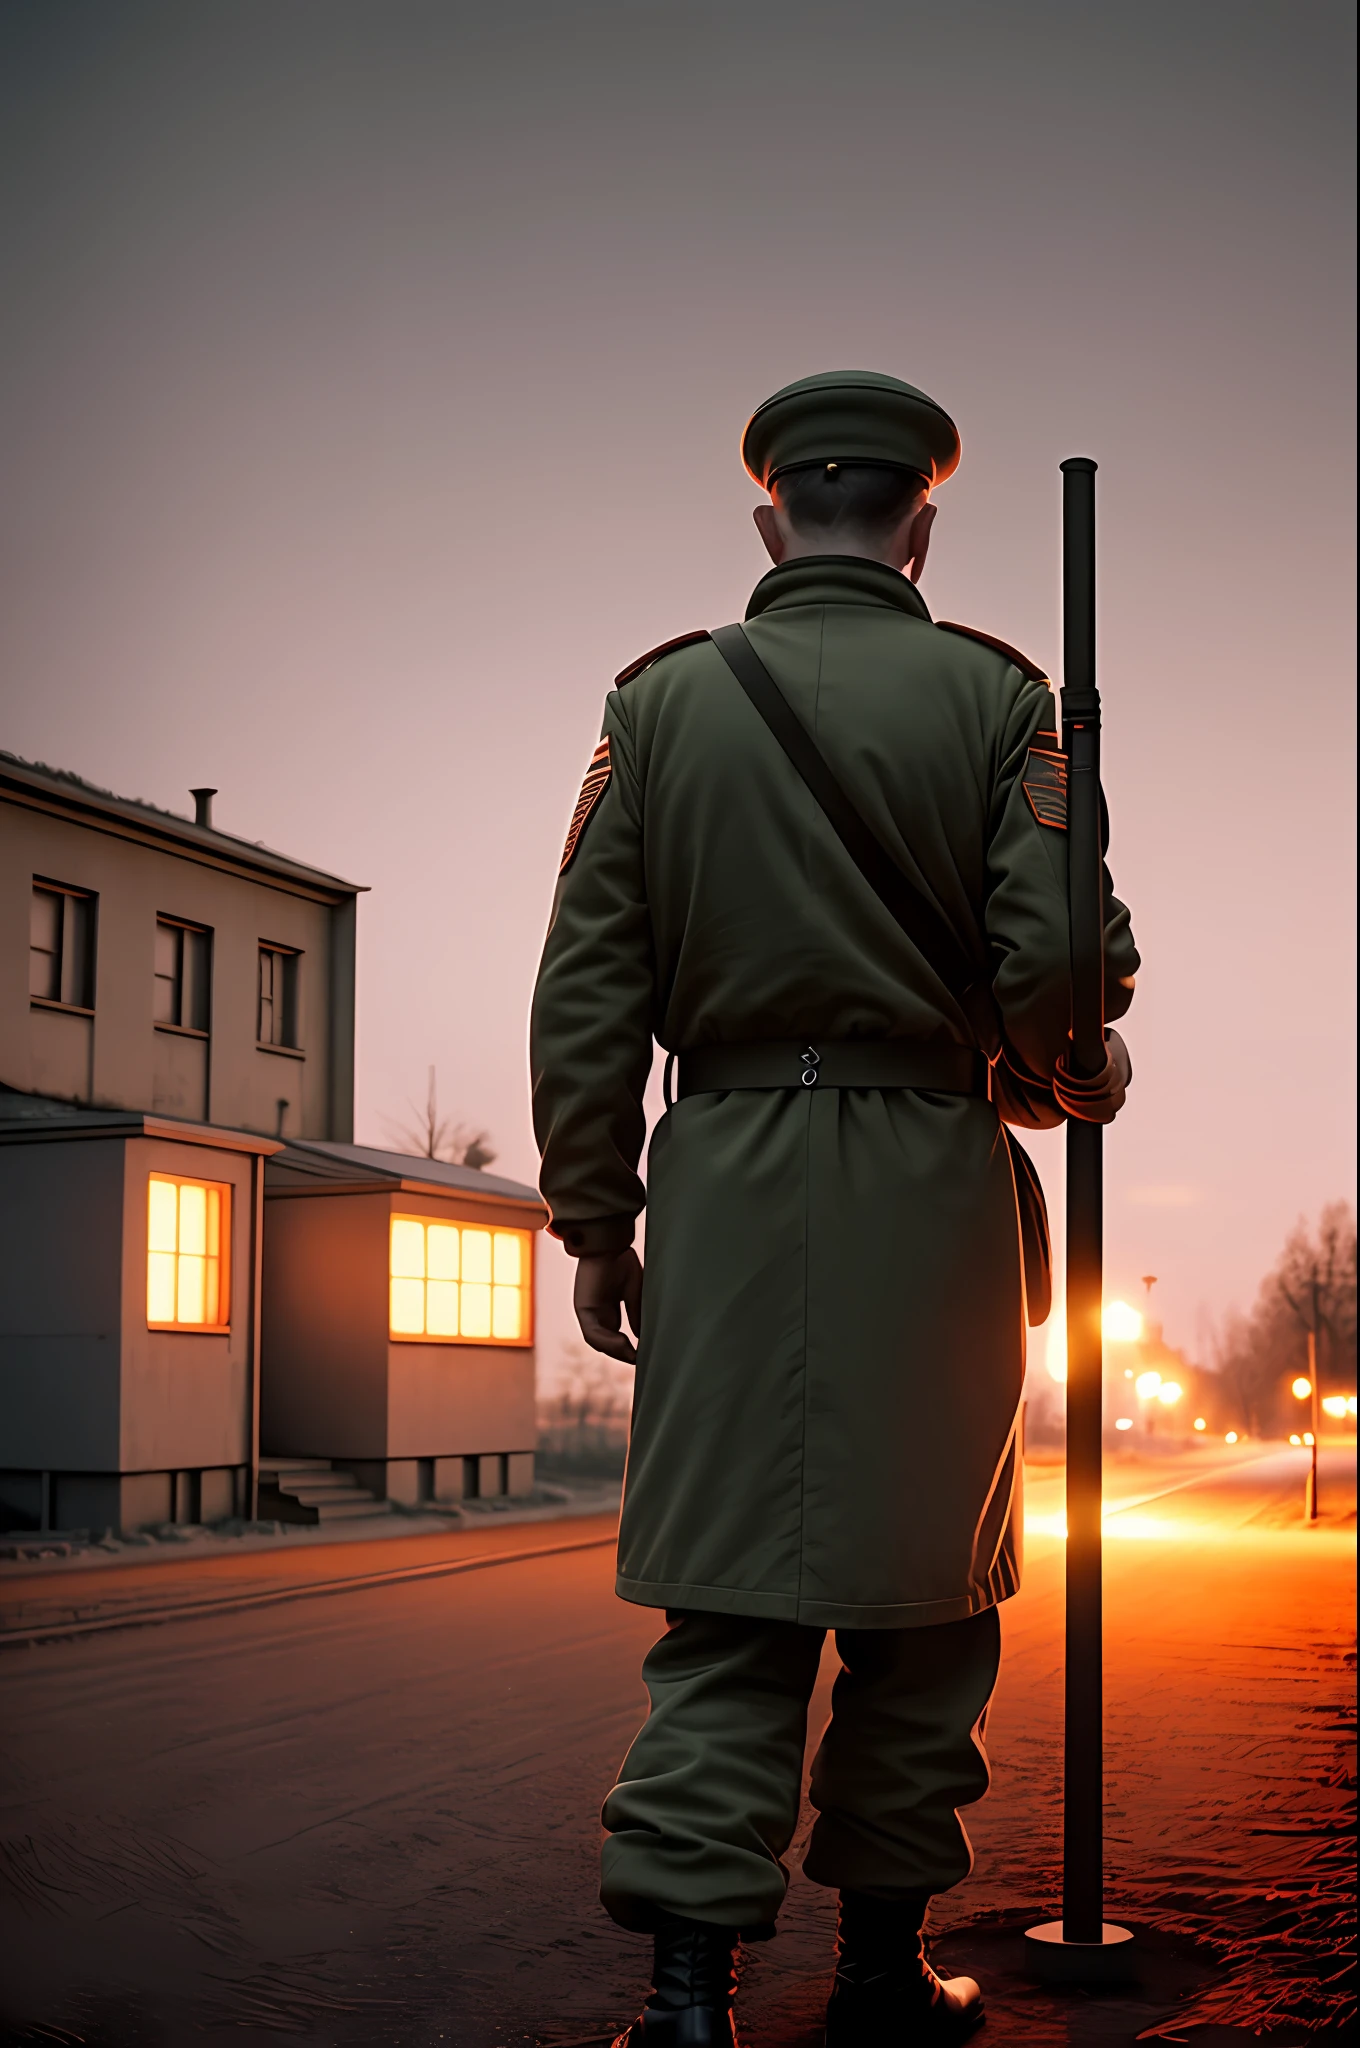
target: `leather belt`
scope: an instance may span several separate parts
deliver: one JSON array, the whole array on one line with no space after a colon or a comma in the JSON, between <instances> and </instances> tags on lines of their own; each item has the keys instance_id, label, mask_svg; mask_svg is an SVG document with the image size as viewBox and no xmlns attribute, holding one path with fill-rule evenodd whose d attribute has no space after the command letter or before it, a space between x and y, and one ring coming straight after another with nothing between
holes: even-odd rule
<instances>
[{"instance_id":1,"label":"leather belt","mask_svg":"<svg viewBox=\"0 0 1360 2048\"><path fill-rule=\"evenodd\" d=\"M813 1088L915 1089L987 1097L988 1063L980 1051L949 1044L928 1045L904 1040L824 1040L800 1039L704 1045L675 1054L679 1099L700 1093L748 1089Z\"/></svg>"}]
</instances>

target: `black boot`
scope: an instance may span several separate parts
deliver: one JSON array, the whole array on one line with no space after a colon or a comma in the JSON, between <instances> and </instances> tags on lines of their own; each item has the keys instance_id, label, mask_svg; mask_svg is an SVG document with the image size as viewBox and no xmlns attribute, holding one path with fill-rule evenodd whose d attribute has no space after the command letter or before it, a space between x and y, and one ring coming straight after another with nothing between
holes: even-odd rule
<instances>
[{"instance_id":1,"label":"black boot","mask_svg":"<svg viewBox=\"0 0 1360 2048\"><path fill-rule=\"evenodd\" d=\"M644 2010L628 2031L617 2038L613 2048L736 2048L737 2040L731 2006L735 1990L735 1957L738 1929L667 1915L654 1934L653 1987Z\"/></svg>"},{"instance_id":2,"label":"black boot","mask_svg":"<svg viewBox=\"0 0 1360 2048\"><path fill-rule=\"evenodd\" d=\"M931 2048L964 2041L983 2020L984 2009L979 1986L969 1977L940 1981L926 1960L922 1932L928 1900L924 1897L889 1902L850 1892L840 1893L836 1975L827 2011L825 2048Z\"/></svg>"}]
</instances>

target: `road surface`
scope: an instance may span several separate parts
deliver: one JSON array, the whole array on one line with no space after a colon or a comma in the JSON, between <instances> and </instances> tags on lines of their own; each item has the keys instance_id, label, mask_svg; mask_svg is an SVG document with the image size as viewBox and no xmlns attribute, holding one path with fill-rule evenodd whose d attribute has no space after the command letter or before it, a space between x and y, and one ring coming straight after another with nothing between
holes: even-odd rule
<instances>
[{"instance_id":1,"label":"road surface","mask_svg":"<svg viewBox=\"0 0 1360 2048\"><path fill-rule=\"evenodd\" d=\"M630 2015L646 1982L647 1946L604 1920L593 1898L599 1803L642 1712L638 1665L656 1617L615 1601L604 1518L211 1562L4 1578L5 1624L40 1640L0 1649L6 1764L0 1844L0 2041L162 2048L213 2040L322 2048L513 2048L593 2040ZM1338 2025L1345 1995L1334 1979L1352 1907L1354 1453L1325 1453L1323 1523L1303 1528L1301 1454L1284 1451L1202 1474L1191 1459L1114 1469L1107 1552L1109 1913L1142 1933L1142 1981L1098 1998L1036 1990L1021 1974L1019 1929L1054 1912L1059 1854L1061 1473L1032 1471L1025 1590L1005 1608L1006 1662L989 1733L994 1791L970 1819L978 1868L937 1915L940 1958L986 1978L992 2042L1245 2041L1260 2027L1287 2043ZM777 1940L750 1958L740 2004L750 2048L813 2048L830 1955L832 1900L797 1875ZM150 1609L170 1619L53 1638L70 1621L121 1622ZM367 1572L380 1583L294 1598L298 1585ZM496 1565L485 1557L557 1543L579 1547ZM826 1716L828 1656L812 1727Z\"/></svg>"}]
</instances>

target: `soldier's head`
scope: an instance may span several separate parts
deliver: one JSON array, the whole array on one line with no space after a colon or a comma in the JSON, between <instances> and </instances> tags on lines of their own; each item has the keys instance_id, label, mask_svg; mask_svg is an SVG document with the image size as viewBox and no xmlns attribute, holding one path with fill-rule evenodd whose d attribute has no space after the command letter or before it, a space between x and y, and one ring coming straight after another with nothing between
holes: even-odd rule
<instances>
[{"instance_id":1,"label":"soldier's head","mask_svg":"<svg viewBox=\"0 0 1360 2048\"><path fill-rule=\"evenodd\" d=\"M847 554L877 560L899 570L910 568L913 581L918 579L925 561L936 508L929 500L929 481L917 472L893 463L833 462L797 465L777 473L769 484L771 503L754 508L754 519L772 561L776 564L810 554Z\"/></svg>"},{"instance_id":2,"label":"soldier's head","mask_svg":"<svg viewBox=\"0 0 1360 2048\"><path fill-rule=\"evenodd\" d=\"M951 418L925 393L883 373L850 371L819 374L786 386L755 411L743 435L742 455L749 474L770 493L771 503L757 508L753 517L775 563L817 553L851 554L880 561L920 577L935 514L929 492L953 473L959 458L959 436Z\"/></svg>"}]
</instances>

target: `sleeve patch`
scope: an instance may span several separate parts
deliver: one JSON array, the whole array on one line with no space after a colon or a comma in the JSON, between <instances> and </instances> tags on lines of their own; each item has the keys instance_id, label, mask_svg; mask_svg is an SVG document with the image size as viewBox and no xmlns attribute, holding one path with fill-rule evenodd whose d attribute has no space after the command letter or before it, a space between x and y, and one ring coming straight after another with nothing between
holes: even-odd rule
<instances>
[{"instance_id":1,"label":"sleeve patch","mask_svg":"<svg viewBox=\"0 0 1360 2048\"><path fill-rule=\"evenodd\" d=\"M598 744L591 758L570 824L558 873L565 872L577 851L581 837L589 820L608 786L612 773L609 736L605 735Z\"/></svg>"},{"instance_id":2,"label":"sleeve patch","mask_svg":"<svg viewBox=\"0 0 1360 2048\"><path fill-rule=\"evenodd\" d=\"M1022 780L1025 793L1034 814L1040 824L1059 830L1067 830L1067 791L1068 763L1066 755L1053 749L1052 744L1031 746Z\"/></svg>"}]
</instances>

